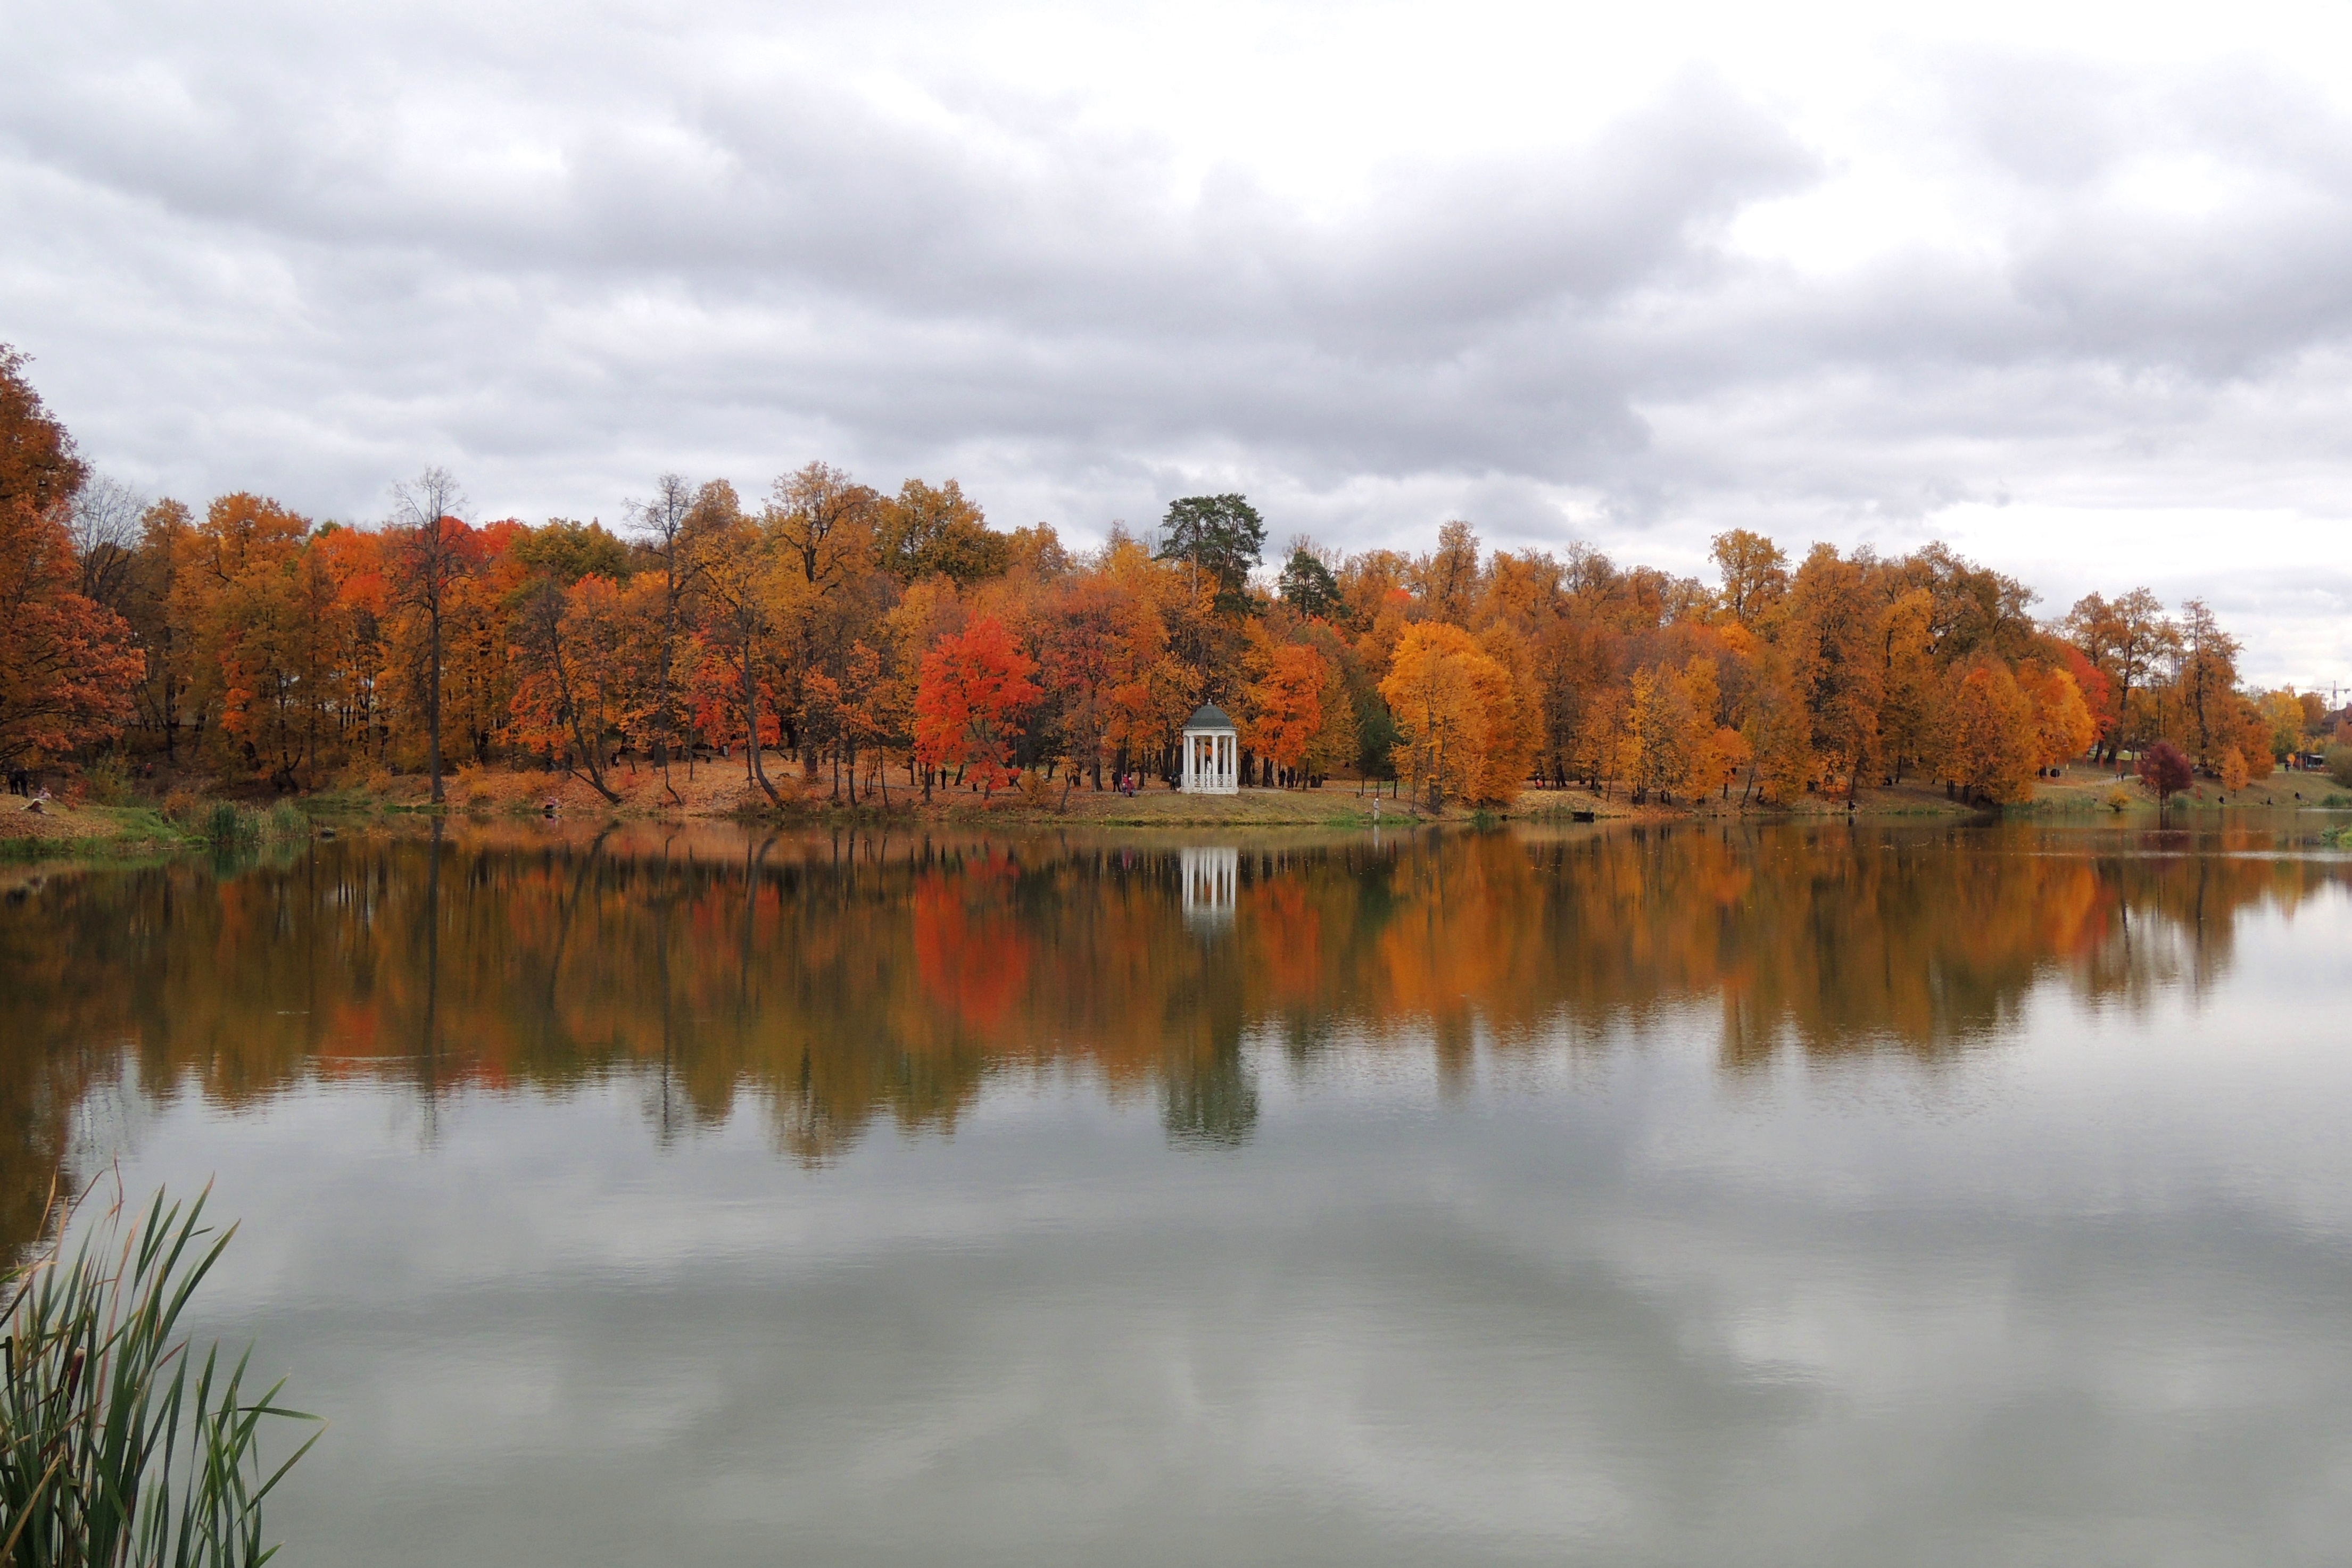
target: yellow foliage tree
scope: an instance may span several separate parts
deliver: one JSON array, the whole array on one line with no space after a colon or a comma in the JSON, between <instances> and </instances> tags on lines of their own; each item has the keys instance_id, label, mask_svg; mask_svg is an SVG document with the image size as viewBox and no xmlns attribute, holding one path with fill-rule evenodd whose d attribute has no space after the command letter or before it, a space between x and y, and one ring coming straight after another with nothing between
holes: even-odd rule
<instances>
[{"instance_id":1,"label":"yellow foliage tree","mask_svg":"<svg viewBox=\"0 0 2352 1568\"><path fill-rule=\"evenodd\" d=\"M1668 795L1683 788L1694 773L1693 740L1694 715L1686 683L1672 667L1641 670L1633 676L1628 720L1622 742L1620 772L1630 785L1643 795L1654 791Z\"/></svg>"},{"instance_id":2,"label":"yellow foliage tree","mask_svg":"<svg viewBox=\"0 0 2352 1568\"><path fill-rule=\"evenodd\" d=\"M1489 758L1489 736L1503 739L1501 762L1507 767L1521 747L1509 729L1518 720L1509 674L1465 631L1445 622L1417 622L1404 630L1381 692L1394 716L1402 739L1394 753L1399 774L1436 810L1453 796L1478 804L1504 804L1515 796L1519 775L1499 779Z\"/></svg>"},{"instance_id":3,"label":"yellow foliage tree","mask_svg":"<svg viewBox=\"0 0 2352 1568\"><path fill-rule=\"evenodd\" d=\"M2056 768L2087 751L2096 732L2096 722L2070 673L2063 669L2029 663L2019 668L2016 678L2019 686L2032 703L2034 717L2037 767Z\"/></svg>"},{"instance_id":4,"label":"yellow foliage tree","mask_svg":"<svg viewBox=\"0 0 2352 1568\"><path fill-rule=\"evenodd\" d=\"M2003 804L2029 799L2042 749L2034 706L2004 664L1988 657L1954 669L1948 688L1945 742L1946 773L1973 798Z\"/></svg>"}]
</instances>

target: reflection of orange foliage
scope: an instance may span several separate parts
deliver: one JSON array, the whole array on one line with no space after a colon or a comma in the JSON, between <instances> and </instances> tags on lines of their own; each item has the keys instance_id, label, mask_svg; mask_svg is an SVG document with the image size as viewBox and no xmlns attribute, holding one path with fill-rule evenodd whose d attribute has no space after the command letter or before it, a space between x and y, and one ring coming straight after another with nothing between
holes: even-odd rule
<instances>
[{"instance_id":1,"label":"reflection of orange foliage","mask_svg":"<svg viewBox=\"0 0 2352 1568\"><path fill-rule=\"evenodd\" d=\"M0 1218L24 1210L23 1185L53 1165L73 1098L106 1078L88 1042L133 1040L142 1082L240 1103L315 1077L405 1081L428 1096L463 1086L559 1088L658 1062L666 1113L715 1121L749 1089L772 1104L789 1148L822 1159L886 1116L906 1126L951 1127L992 1070L1083 1068L1119 1095L1158 1093L1211 1127L1247 1099L1234 1079L1242 1040L1269 1035L1303 1052L1340 1033L1465 1064L1481 1049L1519 1052L1719 1008L1723 1059L1741 1066L1788 1044L1816 1054L1894 1046L1928 1056L2004 1028L2037 984L2131 1003L2168 983L2202 984L2229 962L2234 913L2262 900L2290 904L2347 880L2336 862L2246 854L2158 859L2050 845L2028 832L1878 837L1841 829L1441 836L1246 852L1234 922L1213 932L1186 926L1170 851L1075 842L1005 844L856 833L764 840L648 822L607 829L593 848L543 822L466 826L443 846L361 839L320 846L292 866L215 882L198 866L64 879L0 915L0 1039L44 1043L0 1057L0 1126L26 1129L0 1155ZM2253 850L2268 841L2234 829L2220 847Z\"/></svg>"},{"instance_id":2,"label":"reflection of orange foliage","mask_svg":"<svg viewBox=\"0 0 2352 1568\"><path fill-rule=\"evenodd\" d=\"M1014 924L1001 914L974 916L967 897L996 892L1000 880L993 862L971 888L934 872L919 878L912 895L914 943L919 975L928 996L964 1030L982 1036L999 1030L1028 977L1031 945Z\"/></svg>"},{"instance_id":3,"label":"reflection of orange foliage","mask_svg":"<svg viewBox=\"0 0 2352 1568\"><path fill-rule=\"evenodd\" d=\"M1321 924L1302 881L1286 878L1277 882L1255 883L1244 903L1251 914L1250 927L1262 945L1264 978L1274 998L1290 1004L1317 998L1326 975Z\"/></svg>"}]
</instances>

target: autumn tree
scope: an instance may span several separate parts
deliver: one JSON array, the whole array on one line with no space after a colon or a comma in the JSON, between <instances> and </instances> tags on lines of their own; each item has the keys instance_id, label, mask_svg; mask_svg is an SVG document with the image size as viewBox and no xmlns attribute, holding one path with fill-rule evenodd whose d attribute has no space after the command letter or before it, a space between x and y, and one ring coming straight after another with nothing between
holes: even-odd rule
<instances>
[{"instance_id":1,"label":"autumn tree","mask_svg":"<svg viewBox=\"0 0 2352 1568\"><path fill-rule=\"evenodd\" d=\"M53 752L116 735L132 712L132 693L144 664L123 619L83 594L68 518L87 473L64 426L51 416L22 372L24 356L0 344L0 758L14 761L35 750Z\"/></svg>"},{"instance_id":2,"label":"autumn tree","mask_svg":"<svg viewBox=\"0 0 2352 1568\"><path fill-rule=\"evenodd\" d=\"M1452 520L1441 525L1437 549L1414 562L1410 577L1427 615L1466 628L1483 589L1480 545L1468 522Z\"/></svg>"},{"instance_id":3,"label":"autumn tree","mask_svg":"<svg viewBox=\"0 0 2352 1568\"><path fill-rule=\"evenodd\" d=\"M2193 768L2185 754L2168 740L2158 740L2144 750L2137 763L2137 772L2143 784L2158 796L2159 806L2159 823L2163 821L2170 797L2191 789L2194 781Z\"/></svg>"},{"instance_id":4,"label":"autumn tree","mask_svg":"<svg viewBox=\"0 0 2352 1568\"><path fill-rule=\"evenodd\" d=\"M2037 768L2056 768L2083 755L2095 738L2097 726L2071 674L2062 668L2029 662L2020 665L2015 676L2032 708Z\"/></svg>"},{"instance_id":5,"label":"autumn tree","mask_svg":"<svg viewBox=\"0 0 2352 1568\"><path fill-rule=\"evenodd\" d=\"M2107 682L2106 702L2095 711L2106 757L2111 760L2135 737L2126 733L2135 695L2144 689L2166 647L2169 629L2158 600L2144 587L2111 600L2095 592L2077 601L2062 622L2063 633Z\"/></svg>"},{"instance_id":6,"label":"autumn tree","mask_svg":"<svg viewBox=\"0 0 2352 1568\"><path fill-rule=\"evenodd\" d=\"M1886 609L1880 630L1879 737L1881 755L1894 781L1900 783L1907 768L1925 764L1936 752L1939 706L1943 693L1931 640L1932 598L1925 590L1914 588L1900 594Z\"/></svg>"},{"instance_id":7,"label":"autumn tree","mask_svg":"<svg viewBox=\"0 0 2352 1568\"><path fill-rule=\"evenodd\" d=\"M223 681L221 724L225 735L242 746L250 765L285 789L315 783L320 726L332 694L339 606L325 560L305 541L286 559L257 560L225 586L216 609L223 629L218 650Z\"/></svg>"},{"instance_id":8,"label":"autumn tree","mask_svg":"<svg viewBox=\"0 0 2352 1568\"><path fill-rule=\"evenodd\" d=\"M1953 668L1947 702L1945 770L1969 798L1997 804L2013 803L2029 798L2041 757L2041 742L2033 706L2005 664L1987 655Z\"/></svg>"},{"instance_id":9,"label":"autumn tree","mask_svg":"<svg viewBox=\"0 0 2352 1568\"><path fill-rule=\"evenodd\" d=\"M34 751L56 753L117 735L133 712L133 695L146 664L121 618L79 593L70 537L56 507L38 508L20 495L0 495L0 758L14 763Z\"/></svg>"},{"instance_id":10,"label":"autumn tree","mask_svg":"<svg viewBox=\"0 0 2352 1568\"><path fill-rule=\"evenodd\" d=\"M870 790L878 790L883 807L888 806L889 747L906 744L912 719L911 706L901 698L902 685L894 678L886 652L860 641L854 642L844 664L844 676L840 685L851 804L856 804L861 758Z\"/></svg>"},{"instance_id":11,"label":"autumn tree","mask_svg":"<svg viewBox=\"0 0 2352 1568\"><path fill-rule=\"evenodd\" d=\"M650 499L631 503L629 509L659 583L660 595L652 684L646 710L653 761L673 800L680 799L669 779L669 766L684 727L677 662L688 624L689 601L700 586L708 563L708 540L725 531L740 514L734 491L724 480L713 481L698 493L681 475L660 475Z\"/></svg>"},{"instance_id":12,"label":"autumn tree","mask_svg":"<svg viewBox=\"0 0 2352 1568\"><path fill-rule=\"evenodd\" d=\"M471 535L457 516L464 499L455 477L445 468L431 465L412 480L395 486L390 580L395 602L422 619L425 634L416 680L425 717L426 763L432 801L443 802L442 695L445 662L445 622L454 585L472 566L474 554Z\"/></svg>"},{"instance_id":13,"label":"autumn tree","mask_svg":"<svg viewBox=\"0 0 2352 1568\"><path fill-rule=\"evenodd\" d=\"M22 371L28 358L7 344L0 343L0 502L26 507L36 513L62 525L89 474L71 435L51 413Z\"/></svg>"},{"instance_id":14,"label":"autumn tree","mask_svg":"<svg viewBox=\"0 0 2352 1568\"><path fill-rule=\"evenodd\" d=\"M2183 602L2179 626L2181 662L2178 680L2188 751L2194 761L2215 767L2221 752L2231 747L2235 736L2238 640L2222 631L2209 605L2200 598Z\"/></svg>"},{"instance_id":15,"label":"autumn tree","mask_svg":"<svg viewBox=\"0 0 2352 1568\"><path fill-rule=\"evenodd\" d=\"M1405 632L1381 691L1399 727L1396 767L1435 811L1452 796L1478 804L1506 804L1518 779L1498 779L1487 768L1490 737L1506 744L1515 700L1509 674L1464 630L1445 622L1414 623Z\"/></svg>"},{"instance_id":16,"label":"autumn tree","mask_svg":"<svg viewBox=\"0 0 2352 1568\"><path fill-rule=\"evenodd\" d=\"M764 528L810 588L821 591L843 581L874 549L874 528L880 499L871 488L855 482L847 474L819 462L775 480L762 517Z\"/></svg>"},{"instance_id":17,"label":"autumn tree","mask_svg":"<svg viewBox=\"0 0 2352 1568\"><path fill-rule=\"evenodd\" d=\"M174 591L178 575L190 558L194 519L186 505L166 497L149 507L142 517L134 567L124 612L138 644L146 651L145 669L136 693L141 727L162 737L167 758L176 761L183 706L194 671L189 643L192 632L175 612L184 596Z\"/></svg>"},{"instance_id":18,"label":"autumn tree","mask_svg":"<svg viewBox=\"0 0 2352 1568\"><path fill-rule=\"evenodd\" d=\"M1322 703L1330 673L1322 656L1311 648L1290 643L1274 650L1264 674L1246 690L1241 741L1255 754L1271 759L1276 767L1294 776L1303 766L1324 721Z\"/></svg>"},{"instance_id":19,"label":"autumn tree","mask_svg":"<svg viewBox=\"0 0 2352 1568\"><path fill-rule=\"evenodd\" d=\"M1049 612L1040 660L1044 685L1061 694L1064 744L1073 768L1089 770L1095 789L1102 789L1102 767L1119 720L1119 688L1131 675L1143 606L1101 574L1091 573L1062 589ZM1147 652L1143 662L1148 669L1153 656Z\"/></svg>"},{"instance_id":20,"label":"autumn tree","mask_svg":"<svg viewBox=\"0 0 2352 1568\"><path fill-rule=\"evenodd\" d=\"M2267 749L2275 761L2284 761L2301 748L2306 724L2306 712L2302 696L2289 688L2262 694L2256 704L2262 726L2267 731Z\"/></svg>"},{"instance_id":21,"label":"autumn tree","mask_svg":"<svg viewBox=\"0 0 2352 1568\"><path fill-rule=\"evenodd\" d=\"M761 530L738 511L715 517L705 541L703 580L707 606L705 669L731 691L736 732L744 738L746 777L773 801L781 797L767 776L761 753L771 729L778 728L770 702L771 717L762 719L761 698L766 683L765 652L776 631L780 566Z\"/></svg>"},{"instance_id":22,"label":"autumn tree","mask_svg":"<svg viewBox=\"0 0 2352 1568\"><path fill-rule=\"evenodd\" d=\"M495 737L507 721L513 678L509 652L514 636L510 622L521 585L530 577L530 565L510 553L530 532L518 519L507 518L482 524L473 530L473 569L454 585L445 619L444 747L455 735L458 747L478 765L488 765ZM330 525L326 538L341 531Z\"/></svg>"},{"instance_id":23,"label":"autumn tree","mask_svg":"<svg viewBox=\"0 0 2352 1568\"><path fill-rule=\"evenodd\" d=\"M630 573L630 560L627 544L597 522L583 523L564 518L555 518L529 530L508 548L514 559L530 577L546 576L566 589L584 576L596 575L616 582Z\"/></svg>"},{"instance_id":24,"label":"autumn tree","mask_svg":"<svg viewBox=\"0 0 2352 1568\"><path fill-rule=\"evenodd\" d=\"M1486 744L1469 797L1476 803L1497 806L1513 801L1526 784L1542 741L1541 700L1536 686L1533 653L1525 637L1511 624L1499 622L1486 625L1477 635L1478 646L1494 668L1479 675L1486 714Z\"/></svg>"},{"instance_id":25,"label":"autumn tree","mask_svg":"<svg viewBox=\"0 0 2352 1568\"><path fill-rule=\"evenodd\" d=\"M1023 714L1040 694L1033 679L1036 664L1015 646L1001 621L982 616L923 655L913 727L918 758L926 768L955 768L976 772L978 781L987 792L1011 780L1012 747L1021 732Z\"/></svg>"},{"instance_id":26,"label":"autumn tree","mask_svg":"<svg viewBox=\"0 0 2352 1568\"><path fill-rule=\"evenodd\" d=\"M759 527L782 566L771 601L781 673L779 685L792 709L784 716L789 740L800 751L804 769L814 768L820 739L840 739L838 730L803 722L826 716L806 707L812 673L839 683L855 643L872 634L900 590L878 565L877 533L882 501L876 492L827 465L813 463L775 481Z\"/></svg>"},{"instance_id":27,"label":"autumn tree","mask_svg":"<svg viewBox=\"0 0 2352 1568\"><path fill-rule=\"evenodd\" d=\"M1653 792L1669 795L1683 789L1696 770L1696 718L1685 680L1668 665L1638 671L1632 679L1621 772L1641 799Z\"/></svg>"},{"instance_id":28,"label":"autumn tree","mask_svg":"<svg viewBox=\"0 0 2352 1568\"><path fill-rule=\"evenodd\" d=\"M1722 579L1721 600L1725 610L1738 623L1753 628L1766 623L1779 609L1789 591L1788 557L1772 540L1746 529L1735 528L1713 537L1712 554Z\"/></svg>"},{"instance_id":29,"label":"autumn tree","mask_svg":"<svg viewBox=\"0 0 2352 1568\"><path fill-rule=\"evenodd\" d=\"M307 585L316 605L322 591L332 596L318 612L330 634L321 646L327 687L313 703L314 711L331 717L337 756L347 759L362 756L385 735L379 693L383 664L383 622L390 597L385 570L386 540L382 532L328 525L306 543L303 570L317 574ZM510 627L502 620L489 632L499 645L477 653L503 664L510 662ZM493 729L504 721L502 713L488 720Z\"/></svg>"},{"instance_id":30,"label":"autumn tree","mask_svg":"<svg viewBox=\"0 0 2352 1568\"><path fill-rule=\"evenodd\" d=\"M945 576L961 587L1005 574L1012 562L1012 539L989 528L981 507L966 497L954 478L936 486L919 479L908 479L895 497L877 503L876 538L878 559L883 570L904 585L935 575Z\"/></svg>"},{"instance_id":31,"label":"autumn tree","mask_svg":"<svg viewBox=\"0 0 2352 1568\"><path fill-rule=\"evenodd\" d=\"M1319 697L1323 718L1309 745L1306 765L1310 774L1326 778L1348 768L1361 768L1363 754L1360 709L1368 706L1377 711L1385 723L1386 709L1375 688L1366 681L1360 690L1348 668L1344 651L1325 653L1326 684ZM1380 754L1384 757L1394 739L1391 736Z\"/></svg>"},{"instance_id":32,"label":"autumn tree","mask_svg":"<svg viewBox=\"0 0 2352 1568\"><path fill-rule=\"evenodd\" d=\"M1789 805L1803 791L1817 766L1812 747L1812 724L1784 652L1776 645L1767 645L1759 654L1744 735L1748 746L1750 779L1766 802Z\"/></svg>"},{"instance_id":33,"label":"autumn tree","mask_svg":"<svg viewBox=\"0 0 2352 1568\"><path fill-rule=\"evenodd\" d=\"M1947 545L1933 542L1888 566L1888 591L1897 593L1916 589L1926 590L1931 602L1930 638L1939 665L1948 669L1979 653L1989 653L2012 664L2032 653L2041 634L2029 612L2038 595L2018 580L1961 558Z\"/></svg>"},{"instance_id":34,"label":"autumn tree","mask_svg":"<svg viewBox=\"0 0 2352 1568\"><path fill-rule=\"evenodd\" d=\"M229 650L241 632L233 607L237 583L285 571L302 549L310 521L270 498L246 491L215 497L202 520L175 542L184 552L170 573L171 591L164 614L183 632L166 644L186 697L195 746L217 760L225 742L222 725L229 685Z\"/></svg>"},{"instance_id":35,"label":"autumn tree","mask_svg":"<svg viewBox=\"0 0 2352 1568\"><path fill-rule=\"evenodd\" d=\"M1789 653L1791 678L1811 720L1813 752L1845 780L1848 804L1854 802L1862 777L1876 768L1880 746L1879 718L1885 668L1882 627L1883 609L1861 563L1841 558L1832 546L1816 545L1797 574L1788 598L1788 624L1782 641Z\"/></svg>"},{"instance_id":36,"label":"autumn tree","mask_svg":"<svg viewBox=\"0 0 2352 1568\"><path fill-rule=\"evenodd\" d=\"M553 574L543 574L531 582L517 618L516 658L521 669L512 701L514 736L524 745L545 753L613 804L621 799L607 779L604 749L628 713L641 643L622 591L608 578L589 574L565 588Z\"/></svg>"}]
</instances>

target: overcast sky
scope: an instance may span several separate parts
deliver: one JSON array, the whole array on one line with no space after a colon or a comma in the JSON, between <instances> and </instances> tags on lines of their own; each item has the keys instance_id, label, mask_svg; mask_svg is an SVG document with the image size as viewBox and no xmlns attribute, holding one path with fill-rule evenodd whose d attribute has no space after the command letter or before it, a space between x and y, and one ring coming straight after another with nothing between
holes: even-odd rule
<instances>
[{"instance_id":1,"label":"overcast sky","mask_svg":"<svg viewBox=\"0 0 2352 1568\"><path fill-rule=\"evenodd\" d=\"M618 516L664 470L730 477L749 496L813 457L889 488L908 475L960 477L1001 527L1046 519L1081 543L1202 489L1247 491L1281 540L1425 548L1444 517L1468 517L1490 545L1595 543L1623 559L1699 571L1710 535L1730 525L1895 552L1937 537L2034 583L2052 614L2091 588L2206 594L2248 641L2247 674L2263 682L2352 682L2352 18L2344 7L1981 5L1926 29L1879 6L1042 5L419 3L0 4L0 336L37 357L31 375L102 470L151 495L259 489L316 517L380 518L393 481L436 462L458 474L477 517Z\"/></svg>"}]
</instances>

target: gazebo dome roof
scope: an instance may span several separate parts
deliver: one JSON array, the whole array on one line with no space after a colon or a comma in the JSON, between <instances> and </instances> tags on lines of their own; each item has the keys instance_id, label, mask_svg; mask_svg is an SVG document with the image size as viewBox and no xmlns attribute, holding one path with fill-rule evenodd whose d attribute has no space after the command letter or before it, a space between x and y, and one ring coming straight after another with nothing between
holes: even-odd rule
<instances>
[{"instance_id":1,"label":"gazebo dome roof","mask_svg":"<svg viewBox=\"0 0 2352 1568\"><path fill-rule=\"evenodd\" d=\"M1236 731L1236 727L1233 722L1222 710L1213 704L1202 704L1183 727L1186 732L1203 730Z\"/></svg>"}]
</instances>

